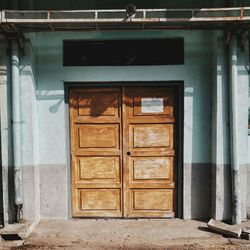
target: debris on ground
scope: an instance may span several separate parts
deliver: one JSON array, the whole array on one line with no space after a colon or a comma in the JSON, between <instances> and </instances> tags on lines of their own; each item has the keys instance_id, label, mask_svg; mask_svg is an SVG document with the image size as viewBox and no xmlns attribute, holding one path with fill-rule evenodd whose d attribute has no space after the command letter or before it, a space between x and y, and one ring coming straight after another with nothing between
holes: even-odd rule
<instances>
[{"instance_id":1,"label":"debris on ground","mask_svg":"<svg viewBox=\"0 0 250 250\"><path fill-rule=\"evenodd\" d=\"M246 228L242 228L242 231L241 238L246 240L250 240L250 227L244 227Z\"/></svg>"},{"instance_id":2,"label":"debris on ground","mask_svg":"<svg viewBox=\"0 0 250 250\"><path fill-rule=\"evenodd\" d=\"M217 220L210 219L210 220L207 225L211 232L212 231L218 233L226 237L239 238L250 240L250 227L245 227L241 228L237 225L231 225L224 223L220 221L215 221Z\"/></svg>"}]
</instances>

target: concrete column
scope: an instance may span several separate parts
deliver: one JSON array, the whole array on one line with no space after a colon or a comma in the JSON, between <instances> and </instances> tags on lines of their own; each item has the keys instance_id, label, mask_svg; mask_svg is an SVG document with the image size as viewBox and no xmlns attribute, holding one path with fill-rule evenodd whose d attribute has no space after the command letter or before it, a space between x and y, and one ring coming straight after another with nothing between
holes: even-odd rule
<instances>
[{"instance_id":1,"label":"concrete column","mask_svg":"<svg viewBox=\"0 0 250 250\"><path fill-rule=\"evenodd\" d=\"M237 224L241 223L241 201L240 182L240 178L239 155L239 124L238 101L238 78L237 61L238 57L237 48L237 37L233 33L229 48L229 54L230 88L230 134L231 156L231 165L232 187L232 201L233 205L232 216L232 220L233 224Z\"/></svg>"},{"instance_id":2,"label":"concrete column","mask_svg":"<svg viewBox=\"0 0 250 250\"><path fill-rule=\"evenodd\" d=\"M6 132L4 135L4 131L3 129L6 125L8 120L4 118L7 117L6 106L7 98L7 78L6 69L6 56L4 56L4 52L6 49L4 45L4 40L2 36L0 34L0 71L3 72L0 76L0 160L1 174L2 192L0 195L3 205L2 203L4 222L3 220L4 225L8 220L8 213L5 211L8 211L8 166L6 165L7 159L6 160L7 153L6 146L4 147L1 145L5 145L6 139Z\"/></svg>"},{"instance_id":3,"label":"concrete column","mask_svg":"<svg viewBox=\"0 0 250 250\"><path fill-rule=\"evenodd\" d=\"M241 212L243 222L247 216L247 192L250 192L250 191L247 187L247 183L249 179L247 177L247 171L249 171L248 162L248 155L250 152L248 146L248 92L249 76L248 72L249 68L248 50L248 43L246 39L244 44L242 40L242 47L238 46L237 53L237 92L238 100L237 104L238 108L238 136L239 160L240 178L241 200ZM240 40L243 37L239 37Z\"/></svg>"},{"instance_id":4,"label":"concrete column","mask_svg":"<svg viewBox=\"0 0 250 250\"><path fill-rule=\"evenodd\" d=\"M13 145L14 161L15 195L15 204L17 209L21 209L23 201L22 200L22 175L21 171L22 159L22 153L21 130L21 119L20 98L21 94L20 89L20 83L19 60L19 52L18 43L16 39L11 41L11 51L12 79L12 112L13 120L12 118L13 128Z\"/></svg>"},{"instance_id":5,"label":"concrete column","mask_svg":"<svg viewBox=\"0 0 250 250\"><path fill-rule=\"evenodd\" d=\"M212 217L217 220L224 220L231 219L231 192L230 169L230 153L229 130L229 100L228 96L229 92L228 77L227 48L225 42L225 36L223 31L214 31L214 42L213 46L214 56L214 71L212 99L212 162L213 166L212 175Z\"/></svg>"},{"instance_id":6,"label":"concrete column","mask_svg":"<svg viewBox=\"0 0 250 250\"><path fill-rule=\"evenodd\" d=\"M12 125L12 111L11 76L10 57L6 54L7 47L7 43L4 37L0 37L0 68L1 72L0 77L0 106L1 112L0 116L1 122L1 131L0 129L1 137L1 148L2 172L3 194L4 224L13 223L15 219L14 198L14 188L13 151Z\"/></svg>"}]
</instances>

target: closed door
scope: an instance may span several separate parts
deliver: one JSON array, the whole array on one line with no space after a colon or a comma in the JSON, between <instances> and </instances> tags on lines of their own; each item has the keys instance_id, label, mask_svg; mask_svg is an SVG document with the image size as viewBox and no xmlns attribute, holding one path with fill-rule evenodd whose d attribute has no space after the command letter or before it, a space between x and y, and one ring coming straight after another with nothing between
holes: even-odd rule
<instances>
[{"instance_id":1,"label":"closed door","mask_svg":"<svg viewBox=\"0 0 250 250\"><path fill-rule=\"evenodd\" d=\"M175 198L174 165L175 160L174 141L174 129L175 125L174 108L174 91L165 87L125 87L121 88L89 88L71 89L70 94L70 116L72 172L72 208L74 217L174 217Z\"/></svg>"}]
</instances>

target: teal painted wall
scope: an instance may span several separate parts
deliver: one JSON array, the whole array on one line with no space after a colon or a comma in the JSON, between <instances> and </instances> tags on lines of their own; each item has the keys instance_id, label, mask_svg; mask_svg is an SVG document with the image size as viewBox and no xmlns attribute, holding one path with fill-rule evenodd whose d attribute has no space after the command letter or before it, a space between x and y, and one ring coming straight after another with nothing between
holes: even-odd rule
<instances>
[{"instance_id":1,"label":"teal painted wall","mask_svg":"<svg viewBox=\"0 0 250 250\"><path fill-rule=\"evenodd\" d=\"M184 92L185 97L184 104L184 163L211 163L211 93L212 71L212 37L210 31L166 31L142 32L100 32L78 33L38 33L36 36L35 45L37 52L37 91L38 123L38 164L66 164L67 152L66 137L68 133L65 122L69 117L65 117L64 92L64 81L88 83L92 81L108 82L117 81L152 81L156 80L163 81L177 80L184 81ZM185 49L185 64L173 66L154 66L142 67L138 66L122 67L62 67L62 61L63 57L62 52L62 44L64 39L90 39L147 38L150 37L158 38L163 37L184 37Z\"/></svg>"}]
</instances>

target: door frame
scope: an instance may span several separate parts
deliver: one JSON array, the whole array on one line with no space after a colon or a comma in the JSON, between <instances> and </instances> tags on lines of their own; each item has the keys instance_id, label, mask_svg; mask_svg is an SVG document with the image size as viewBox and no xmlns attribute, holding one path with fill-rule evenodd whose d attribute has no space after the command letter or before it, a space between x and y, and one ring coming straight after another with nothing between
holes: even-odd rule
<instances>
[{"instance_id":1,"label":"door frame","mask_svg":"<svg viewBox=\"0 0 250 250\"><path fill-rule=\"evenodd\" d=\"M151 86L160 87L170 87L175 90L175 112L176 120L175 135L174 140L176 153L175 162L175 169L174 169L176 178L175 182L176 182L175 203L175 207L176 213L175 217L183 218L183 184L184 180L183 171L183 144L184 122L184 81L133 81L125 82L121 81L117 82L85 82L87 81L79 82L73 82L65 81L64 84L65 115L65 134L66 156L67 162L66 166L67 170L67 177L68 183L67 188L68 192L68 217L72 219L72 193L71 189L72 185L71 166L71 156L70 133L70 123L69 100L69 93L71 88L82 87L80 88L89 87L129 87L133 86L140 87L153 87Z\"/></svg>"}]
</instances>

